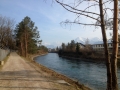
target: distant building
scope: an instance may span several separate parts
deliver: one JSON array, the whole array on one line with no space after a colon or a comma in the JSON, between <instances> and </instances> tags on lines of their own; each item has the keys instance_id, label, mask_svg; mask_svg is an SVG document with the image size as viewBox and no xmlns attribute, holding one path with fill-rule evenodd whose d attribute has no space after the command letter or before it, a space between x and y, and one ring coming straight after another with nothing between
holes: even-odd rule
<instances>
[{"instance_id":1,"label":"distant building","mask_svg":"<svg viewBox=\"0 0 120 90\"><path fill-rule=\"evenodd\" d=\"M86 46L84 44L80 43L78 43L80 47L80 48L84 48Z\"/></svg>"},{"instance_id":2,"label":"distant building","mask_svg":"<svg viewBox=\"0 0 120 90\"><path fill-rule=\"evenodd\" d=\"M48 52L51 52L51 48L48 48Z\"/></svg>"},{"instance_id":3,"label":"distant building","mask_svg":"<svg viewBox=\"0 0 120 90\"><path fill-rule=\"evenodd\" d=\"M103 43L101 44L93 44L92 46L93 50L98 51L103 51L104 50L104 46ZM110 51L112 51L113 45L112 43L108 43L109 52ZM118 47L120 50L120 43Z\"/></svg>"},{"instance_id":4,"label":"distant building","mask_svg":"<svg viewBox=\"0 0 120 90\"><path fill-rule=\"evenodd\" d=\"M48 52L57 52L57 50L55 49L48 48Z\"/></svg>"}]
</instances>

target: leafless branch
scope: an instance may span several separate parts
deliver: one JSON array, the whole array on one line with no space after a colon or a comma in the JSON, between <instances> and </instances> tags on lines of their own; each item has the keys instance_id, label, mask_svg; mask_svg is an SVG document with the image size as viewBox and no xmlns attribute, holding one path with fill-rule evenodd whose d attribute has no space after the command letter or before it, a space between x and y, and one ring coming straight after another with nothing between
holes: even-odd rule
<instances>
[{"instance_id":1,"label":"leafless branch","mask_svg":"<svg viewBox=\"0 0 120 90\"><path fill-rule=\"evenodd\" d=\"M78 11L82 11L80 12L73 11L65 7L66 6L70 7L71 9L72 7L68 5L62 3L57 0L55 1L57 2L64 7L67 11L77 14L85 16L91 18L100 22L99 20L89 15L87 15L83 13L81 12L84 12L84 11L80 10ZM86 14L87 12L88 11L85 11ZM92 12L88 12L89 14L90 13ZM98 15L100 14L95 14ZM74 9L75 8L73 8L73 9ZM93 14L94 14L94 13L93 12Z\"/></svg>"},{"instance_id":2,"label":"leafless branch","mask_svg":"<svg viewBox=\"0 0 120 90\"><path fill-rule=\"evenodd\" d=\"M64 24L73 23L74 24L75 23L76 24L83 25L96 26L101 26L97 24L91 24L81 23L76 21L72 22L68 20L67 20L63 22L61 22L61 24L64 23Z\"/></svg>"},{"instance_id":3,"label":"leafless branch","mask_svg":"<svg viewBox=\"0 0 120 90\"><path fill-rule=\"evenodd\" d=\"M62 3L57 0L55 1L57 2L63 6L64 8L71 11L74 10L73 12L79 13L75 11L79 11L84 13L88 13L96 15L100 15L99 14L92 12L90 12L82 10L77 9L69 5ZM68 7L72 9L73 10L71 10L65 7Z\"/></svg>"},{"instance_id":4,"label":"leafless branch","mask_svg":"<svg viewBox=\"0 0 120 90\"><path fill-rule=\"evenodd\" d=\"M8 47L8 43L10 45L11 40L13 40L12 33L13 35L14 22L15 21L11 19L6 17L0 16L0 46L5 47L3 46Z\"/></svg>"}]
</instances>

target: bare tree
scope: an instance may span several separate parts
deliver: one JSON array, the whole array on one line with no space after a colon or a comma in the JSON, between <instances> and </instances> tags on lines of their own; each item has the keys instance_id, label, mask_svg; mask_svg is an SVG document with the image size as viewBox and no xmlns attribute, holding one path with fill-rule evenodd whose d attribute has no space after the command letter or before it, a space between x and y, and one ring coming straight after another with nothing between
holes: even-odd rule
<instances>
[{"instance_id":1,"label":"bare tree","mask_svg":"<svg viewBox=\"0 0 120 90\"><path fill-rule=\"evenodd\" d=\"M4 47L9 48L13 48L14 42L15 44L13 34L14 25L15 21L14 20L7 17L0 16L0 45L3 49Z\"/></svg>"},{"instance_id":2,"label":"bare tree","mask_svg":"<svg viewBox=\"0 0 120 90\"><path fill-rule=\"evenodd\" d=\"M109 0L104 0L104 2L101 0L73 0L73 2L69 3L66 1L65 3L65 0L54 0L58 3L64 8L68 11L72 13L76 14L76 19L75 17L74 21L66 20L63 22L62 23L66 24L70 23L74 23L82 25L86 25L98 27L99 25L101 28L103 39L104 45L104 49L106 61L107 73L107 90L118 90L117 73L117 63L118 41L118 25L117 27L118 21L118 15L117 17L118 13L118 0L113 0L115 1ZM107 11L110 10L112 13L113 11L114 10L114 21L113 28L114 26L113 31L113 49L112 58L110 58L108 47L107 41L106 30L106 26L110 24L106 23L108 20L106 17L108 17ZM81 22L79 18L82 16L86 17L95 21L93 22L95 23L89 23ZM90 8L92 8L95 7L99 8L99 13L91 11L90 12ZM83 3L85 3L88 2L88 6L87 5L85 9L81 8L80 9L80 5L82 6ZM113 3L114 1L114 9L113 8L107 7L106 5L110 3ZM94 2L91 5L89 2L90 1Z\"/></svg>"},{"instance_id":3,"label":"bare tree","mask_svg":"<svg viewBox=\"0 0 120 90\"><path fill-rule=\"evenodd\" d=\"M89 42L89 41L88 37L85 41L85 48L84 48L86 52L90 52L92 50L91 46Z\"/></svg>"},{"instance_id":4,"label":"bare tree","mask_svg":"<svg viewBox=\"0 0 120 90\"><path fill-rule=\"evenodd\" d=\"M113 26L113 50L111 60L112 74L112 89L114 90L118 90L119 88L118 87L117 74L117 62L118 48L118 0L114 0L114 13Z\"/></svg>"}]
</instances>

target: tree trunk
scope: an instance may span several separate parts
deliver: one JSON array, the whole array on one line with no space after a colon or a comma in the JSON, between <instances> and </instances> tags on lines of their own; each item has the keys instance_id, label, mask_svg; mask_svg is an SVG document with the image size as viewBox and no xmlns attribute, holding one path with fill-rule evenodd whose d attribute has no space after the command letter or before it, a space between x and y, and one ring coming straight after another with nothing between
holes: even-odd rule
<instances>
[{"instance_id":1,"label":"tree trunk","mask_svg":"<svg viewBox=\"0 0 120 90\"><path fill-rule=\"evenodd\" d=\"M27 57L27 33L25 29L25 57Z\"/></svg>"},{"instance_id":2,"label":"tree trunk","mask_svg":"<svg viewBox=\"0 0 120 90\"><path fill-rule=\"evenodd\" d=\"M117 75L117 62L118 48L118 0L114 0L114 17L113 30L113 49L111 61L112 65L111 63L112 71L112 84L113 90L118 90L118 86Z\"/></svg>"},{"instance_id":3,"label":"tree trunk","mask_svg":"<svg viewBox=\"0 0 120 90\"><path fill-rule=\"evenodd\" d=\"M21 49L21 52L20 52L23 57L23 43L21 41L20 45Z\"/></svg>"},{"instance_id":4,"label":"tree trunk","mask_svg":"<svg viewBox=\"0 0 120 90\"><path fill-rule=\"evenodd\" d=\"M25 57L27 57L27 34L26 25L24 25L24 41L25 47L24 45L25 49Z\"/></svg>"},{"instance_id":5,"label":"tree trunk","mask_svg":"<svg viewBox=\"0 0 120 90\"><path fill-rule=\"evenodd\" d=\"M101 22L101 26L102 34L104 45L105 56L106 60L107 74L107 90L112 90L112 80L111 67L110 57L108 47L106 34L105 27L104 19L103 8L102 0L99 0L100 14Z\"/></svg>"}]
</instances>

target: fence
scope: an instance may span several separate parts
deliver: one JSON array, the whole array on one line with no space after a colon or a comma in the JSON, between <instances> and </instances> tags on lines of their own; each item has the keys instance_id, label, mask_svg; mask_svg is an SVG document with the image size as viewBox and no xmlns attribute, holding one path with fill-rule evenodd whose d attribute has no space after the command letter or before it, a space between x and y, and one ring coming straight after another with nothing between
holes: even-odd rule
<instances>
[{"instance_id":1,"label":"fence","mask_svg":"<svg viewBox=\"0 0 120 90\"><path fill-rule=\"evenodd\" d=\"M1 66L4 62L2 62L5 57L10 53L10 50L6 49L8 50L1 49L0 47L0 62Z\"/></svg>"}]
</instances>

